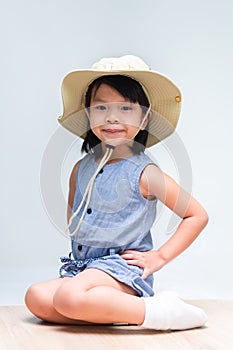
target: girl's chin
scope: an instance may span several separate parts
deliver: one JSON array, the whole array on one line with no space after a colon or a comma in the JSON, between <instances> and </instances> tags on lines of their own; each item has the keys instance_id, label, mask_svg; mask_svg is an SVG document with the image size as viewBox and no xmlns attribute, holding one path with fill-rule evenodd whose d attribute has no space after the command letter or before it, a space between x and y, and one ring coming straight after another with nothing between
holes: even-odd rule
<instances>
[{"instance_id":1,"label":"girl's chin","mask_svg":"<svg viewBox=\"0 0 233 350\"><path fill-rule=\"evenodd\" d=\"M129 145L129 143L132 143L132 140L130 140L122 138L108 138L104 140L103 143L106 144L116 147L118 146Z\"/></svg>"}]
</instances>

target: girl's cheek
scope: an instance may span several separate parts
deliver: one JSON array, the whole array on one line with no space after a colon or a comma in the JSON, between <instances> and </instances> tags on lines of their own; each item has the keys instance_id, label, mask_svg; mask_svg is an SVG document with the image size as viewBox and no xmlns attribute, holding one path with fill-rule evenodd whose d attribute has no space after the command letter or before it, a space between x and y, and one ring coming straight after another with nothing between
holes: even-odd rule
<instances>
[{"instance_id":1,"label":"girl's cheek","mask_svg":"<svg viewBox=\"0 0 233 350\"><path fill-rule=\"evenodd\" d=\"M95 128L91 128L92 131L95 135L96 136L99 138L101 137L101 135L99 131L98 127L93 127Z\"/></svg>"},{"instance_id":2,"label":"girl's cheek","mask_svg":"<svg viewBox=\"0 0 233 350\"><path fill-rule=\"evenodd\" d=\"M97 127L97 122L96 124L93 120L91 121L90 122L90 129L93 130Z\"/></svg>"}]
</instances>

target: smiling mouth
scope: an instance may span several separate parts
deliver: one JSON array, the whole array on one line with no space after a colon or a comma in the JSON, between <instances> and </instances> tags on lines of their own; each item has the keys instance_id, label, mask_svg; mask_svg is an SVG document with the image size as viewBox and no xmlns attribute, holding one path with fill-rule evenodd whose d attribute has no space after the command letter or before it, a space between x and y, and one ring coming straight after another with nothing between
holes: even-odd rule
<instances>
[{"instance_id":1,"label":"smiling mouth","mask_svg":"<svg viewBox=\"0 0 233 350\"><path fill-rule=\"evenodd\" d=\"M117 134L122 132L125 130L115 129L105 129L103 130L105 133L112 134Z\"/></svg>"}]
</instances>

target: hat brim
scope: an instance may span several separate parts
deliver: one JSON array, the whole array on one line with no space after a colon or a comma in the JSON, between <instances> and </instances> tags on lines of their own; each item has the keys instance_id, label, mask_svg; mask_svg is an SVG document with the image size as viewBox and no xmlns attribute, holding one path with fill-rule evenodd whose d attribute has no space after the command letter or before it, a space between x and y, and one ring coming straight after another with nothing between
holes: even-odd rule
<instances>
[{"instance_id":1,"label":"hat brim","mask_svg":"<svg viewBox=\"0 0 233 350\"><path fill-rule=\"evenodd\" d=\"M152 111L148 127L148 136L147 147L154 145L170 135L176 128L180 113L181 107L181 93L177 86L170 80L166 77L154 71L124 70L105 71L93 70L79 70L69 73L64 79L62 85L63 111L63 115L58 118L59 123L71 132L84 139L89 127L88 122L84 108L84 99L88 86L96 79L102 76L111 75L123 75L134 79L141 84L150 102Z\"/></svg>"}]
</instances>

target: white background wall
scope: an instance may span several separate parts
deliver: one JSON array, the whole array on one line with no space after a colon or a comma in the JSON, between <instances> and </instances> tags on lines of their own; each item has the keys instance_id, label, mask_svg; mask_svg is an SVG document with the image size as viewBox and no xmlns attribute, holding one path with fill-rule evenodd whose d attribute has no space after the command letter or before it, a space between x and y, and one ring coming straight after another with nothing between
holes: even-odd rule
<instances>
[{"instance_id":1,"label":"white background wall","mask_svg":"<svg viewBox=\"0 0 233 350\"><path fill-rule=\"evenodd\" d=\"M49 141L58 130L57 117L62 111L60 88L63 77L71 70L90 67L92 63L105 56L118 56L130 53L140 56L154 69L173 79L183 92L183 109L177 131L191 162L192 178L186 179L189 185L193 180L192 193L206 208L211 218L208 226L188 250L156 274L156 290L174 289L184 298L220 298L229 299L233 297L232 268L233 264L232 197L232 132L233 100L232 95L233 63L233 4L231 0L213 1L159 0L120 0L116 1L42 0L38 1L24 0L1 1L0 22L1 48L0 83L1 117L0 137L1 155L0 207L1 223L0 267L1 273L0 304L22 304L25 290L33 282L56 277L59 264L59 256L69 252L69 242L50 221L42 204L40 178L41 163ZM165 143L151 149L150 153L159 161L165 171L177 177L177 165ZM156 248L168 238L165 222L172 215L164 209L153 231ZM74 152L68 153L64 162L62 184L65 193L67 184L64 175L74 159ZM180 159L178 167L185 169ZM60 170L57 175L60 180L61 174Z\"/></svg>"}]
</instances>

